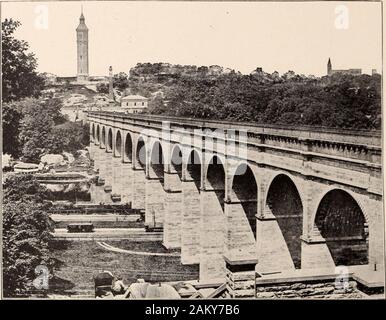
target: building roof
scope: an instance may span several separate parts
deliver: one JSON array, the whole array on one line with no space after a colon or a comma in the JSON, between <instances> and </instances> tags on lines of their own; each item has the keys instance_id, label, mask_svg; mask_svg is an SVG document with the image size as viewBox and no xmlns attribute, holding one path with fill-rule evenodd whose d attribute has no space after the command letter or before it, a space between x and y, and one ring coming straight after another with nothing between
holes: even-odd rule
<instances>
[{"instance_id":1,"label":"building roof","mask_svg":"<svg viewBox=\"0 0 386 320\"><path fill-rule=\"evenodd\" d=\"M79 21L79 24L77 28L76 27L76 31L88 31L88 29L85 23L85 19L82 11Z\"/></svg>"},{"instance_id":2,"label":"building roof","mask_svg":"<svg viewBox=\"0 0 386 320\"><path fill-rule=\"evenodd\" d=\"M127 95L129 96L122 97L121 100L148 100L148 98L138 95Z\"/></svg>"}]
</instances>

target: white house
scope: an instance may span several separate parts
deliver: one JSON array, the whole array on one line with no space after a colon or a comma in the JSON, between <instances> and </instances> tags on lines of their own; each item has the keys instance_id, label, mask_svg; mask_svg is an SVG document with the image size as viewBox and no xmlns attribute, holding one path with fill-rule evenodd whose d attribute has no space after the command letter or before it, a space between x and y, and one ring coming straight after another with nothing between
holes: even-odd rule
<instances>
[{"instance_id":1,"label":"white house","mask_svg":"<svg viewBox=\"0 0 386 320\"><path fill-rule=\"evenodd\" d=\"M148 98L138 95L127 95L129 96L122 97L121 100L121 105L122 111L124 111L130 113L138 113L144 110L148 107Z\"/></svg>"}]
</instances>

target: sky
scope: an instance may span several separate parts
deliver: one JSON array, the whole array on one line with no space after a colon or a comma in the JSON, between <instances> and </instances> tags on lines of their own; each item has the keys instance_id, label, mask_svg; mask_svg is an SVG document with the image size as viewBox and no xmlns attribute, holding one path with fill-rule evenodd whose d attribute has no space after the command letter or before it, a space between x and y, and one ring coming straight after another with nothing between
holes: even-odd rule
<instances>
[{"instance_id":1,"label":"sky","mask_svg":"<svg viewBox=\"0 0 386 320\"><path fill-rule=\"evenodd\" d=\"M277 71L281 74L289 70L302 74L325 75L327 60L331 57L333 69L360 68L367 74L376 69L380 72L382 67L381 18L381 4L376 2L305 2L301 3L277 2L174 2L74 1L55 2L1 2L1 19L12 18L20 21L22 25L14 35L19 39L26 40L38 59L38 71L53 73L60 76L76 76L76 28L78 24L82 5L86 23L89 29L89 75L108 75L108 66L113 65L114 73L125 72L140 62L168 62L173 64L202 65L218 65L248 74L259 66L269 73Z\"/></svg>"}]
</instances>

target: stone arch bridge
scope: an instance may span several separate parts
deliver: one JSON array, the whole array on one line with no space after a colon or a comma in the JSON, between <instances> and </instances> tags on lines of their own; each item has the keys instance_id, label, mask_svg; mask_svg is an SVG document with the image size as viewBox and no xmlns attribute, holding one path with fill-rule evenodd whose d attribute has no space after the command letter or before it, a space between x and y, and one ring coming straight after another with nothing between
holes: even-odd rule
<instances>
[{"instance_id":1,"label":"stone arch bridge","mask_svg":"<svg viewBox=\"0 0 386 320\"><path fill-rule=\"evenodd\" d=\"M131 115L109 112L88 112L91 135L90 154L99 173L98 183L102 188L93 187L93 200L98 203L111 201L111 197L120 197L122 202L131 202L133 207L145 209L145 223L149 229L163 227L163 245L168 248L180 248L182 264L199 264L200 281L223 279L237 272L247 272L256 268L261 274L297 269L330 268L339 265L367 265L371 268L383 264L383 225L381 158L381 132L348 131L312 128L250 125L226 122L144 115Z\"/></svg>"}]
</instances>

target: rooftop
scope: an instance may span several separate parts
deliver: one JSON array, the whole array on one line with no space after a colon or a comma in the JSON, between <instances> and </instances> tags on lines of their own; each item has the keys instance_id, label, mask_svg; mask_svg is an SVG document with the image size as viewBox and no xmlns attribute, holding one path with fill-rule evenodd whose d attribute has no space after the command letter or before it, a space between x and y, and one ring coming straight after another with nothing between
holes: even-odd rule
<instances>
[{"instance_id":1,"label":"rooftop","mask_svg":"<svg viewBox=\"0 0 386 320\"><path fill-rule=\"evenodd\" d=\"M129 96L122 97L121 100L148 100L148 98L138 95L127 95Z\"/></svg>"}]
</instances>

